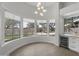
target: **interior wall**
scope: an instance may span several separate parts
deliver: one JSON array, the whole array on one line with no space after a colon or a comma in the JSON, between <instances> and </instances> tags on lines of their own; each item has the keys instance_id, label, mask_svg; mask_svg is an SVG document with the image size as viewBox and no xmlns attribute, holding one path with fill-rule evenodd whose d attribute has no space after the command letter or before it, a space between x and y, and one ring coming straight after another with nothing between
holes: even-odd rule
<instances>
[{"instance_id":1,"label":"interior wall","mask_svg":"<svg viewBox=\"0 0 79 59\"><path fill-rule=\"evenodd\" d=\"M54 42L58 47L59 45L59 40L60 30L60 26L62 26L58 24L60 24L60 16L59 12L60 14L59 3L55 3L52 7L51 6L49 10L51 11L47 14L50 15L51 20L52 19L55 19L56 25L55 34L55 38Z\"/></svg>"},{"instance_id":2,"label":"interior wall","mask_svg":"<svg viewBox=\"0 0 79 59\"><path fill-rule=\"evenodd\" d=\"M1 46L4 42L4 39L3 41L4 37L4 11L1 6L0 4L0 48Z\"/></svg>"},{"instance_id":3,"label":"interior wall","mask_svg":"<svg viewBox=\"0 0 79 59\"><path fill-rule=\"evenodd\" d=\"M1 55L4 56L9 55L9 54L18 48L23 46L24 45L25 45L36 42L44 42L53 43L54 42L54 38L56 37L52 36L54 37L50 36L51 37L43 36L30 36L32 37L27 37L26 39L26 37L15 40L8 42L2 45L2 47L0 49L0 57Z\"/></svg>"}]
</instances>

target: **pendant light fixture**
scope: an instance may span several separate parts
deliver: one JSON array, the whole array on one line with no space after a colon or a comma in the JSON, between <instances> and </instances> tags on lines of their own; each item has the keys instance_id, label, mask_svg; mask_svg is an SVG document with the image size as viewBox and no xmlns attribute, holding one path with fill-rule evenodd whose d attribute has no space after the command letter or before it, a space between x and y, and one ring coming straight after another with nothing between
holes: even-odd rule
<instances>
[{"instance_id":1,"label":"pendant light fixture","mask_svg":"<svg viewBox=\"0 0 79 59\"><path fill-rule=\"evenodd\" d=\"M37 15L44 16L44 14L47 10L45 8L40 1L39 3L37 3L36 7L36 11L34 13Z\"/></svg>"}]
</instances>

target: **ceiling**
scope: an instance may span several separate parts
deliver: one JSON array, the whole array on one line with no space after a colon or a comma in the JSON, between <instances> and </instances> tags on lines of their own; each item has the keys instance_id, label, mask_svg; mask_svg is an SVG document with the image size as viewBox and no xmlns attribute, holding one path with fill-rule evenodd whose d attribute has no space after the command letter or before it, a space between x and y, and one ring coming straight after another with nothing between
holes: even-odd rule
<instances>
[{"instance_id":1,"label":"ceiling","mask_svg":"<svg viewBox=\"0 0 79 59\"><path fill-rule=\"evenodd\" d=\"M60 12L62 13L60 14L67 18L72 17L79 16L79 2L74 2L70 3L64 3L67 4L64 9L63 7ZM69 5L68 6L68 4L69 4Z\"/></svg>"},{"instance_id":2,"label":"ceiling","mask_svg":"<svg viewBox=\"0 0 79 59\"><path fill-rule=\"evenodd\" d=\"M25 18L38 19L46 20L53 16L54 12L53 13L53 9L55 9L55 3L57 2L42 2L42 4L47 10L47 11L44 15L43 17L39 16L34 14L34 12L36 9L37 2L3 2L2 4L3 8L12 13ZM77 2L72 3L74 2L60 2L60 6L61 8L60 9L68 6L76 3ZM51 7L52 7L52 8L51 9Z\"/></svg>"},{"instance_id":3,"label":"ceiling","mask_svg":"<svg viewBox=\"0 0 79 59\"><path fill-rule=\"evenodd\" d=\"M70 5L77 3L79 3L79 2L59 2L60 4L60 9L61 9ZM56 3L54 2L41 2L43 6L47 8L48 7L50 7ZM36 6L38 2L24 2L28 5L31 6L36 7Z\"/></svg>"},{"instance_id":4,"label":"ceiling","mask_svg":"<svg viewBox=\"0 0 79 59\"><path fill-rule=\"evenodd\" d=\"M33 13L37 10L36 9L37 2L6 2L2 3L2 5L5 10L17 15L18 15L25 18L37 19L41 19L45 20L49 19L50 13L49 15L51 5L53 8L53 4L54 5L56 4L53 2L42 2L42 4L45 8L47 11L47 12L43 14L45 15L41 17L40 15L36 15Z\"/></svg>"},{"instance_id":5,"label":"ceiling","mask_svg":"<svg viewBox=\"0 0 79 59\"><path fill-rule=\"evenodd\" d=\"M49 7L53 5L55 3L51 2L41 2L44 7ZM36 7L36 6L38 2L28 2L30 3L26 2L25 3L31 6Z\"/></svg>"},{"instance_id":6,"label":"ceiling","mask_svg":"<svg viewBox=\"0 0 79 59\"><path fill-rule=\"evenodd\" d=\"M74 4L79 3L79 2L60 2L60 9L61 9L70 5Z\"/></svg>"}]
</instances>

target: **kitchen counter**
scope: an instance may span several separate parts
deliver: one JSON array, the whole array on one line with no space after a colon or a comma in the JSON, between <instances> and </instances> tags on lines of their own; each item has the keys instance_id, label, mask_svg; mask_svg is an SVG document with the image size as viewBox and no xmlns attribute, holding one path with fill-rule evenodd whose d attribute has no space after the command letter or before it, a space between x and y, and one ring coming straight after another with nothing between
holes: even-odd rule
<instances>
[{"instance_id":1,"label":"kitchen counter","mask_svg":"<svg viewBox=\"0 0 79 59\"><path fill-rule=\"evenodd\" d=\"M65 34L60 36L68 37L68 48L71 50L75 51L79 53L79 36L77 35Z\"/></svg>"},{"instance_id":2,"label":"kitchen counter","mask_svg":"<svg viewBox=\"0 0 79 59\"><path fill-rule=\"evenodd\" d=\"M68 37L66 36L71 37L75 37L79 38L79 35L73 35L69 34L65 34L61 36L65 36Z\"/></svg>"}]
</instances>

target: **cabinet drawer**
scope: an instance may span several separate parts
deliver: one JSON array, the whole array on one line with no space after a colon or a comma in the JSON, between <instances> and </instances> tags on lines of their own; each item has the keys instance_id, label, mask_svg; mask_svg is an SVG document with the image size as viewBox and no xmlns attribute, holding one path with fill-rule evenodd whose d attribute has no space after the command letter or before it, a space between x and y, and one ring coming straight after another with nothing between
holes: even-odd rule
<instances>
[{"instance_id":1,"label":"cabinet drawer","mask_svg":"<svg viewBox=\"0 0 79 59\"><path fill-rule=\"evenodd\" d=\"M71 50L76 51L76 48L74 47L70 47Z\"/></svg>"},{"instance_id":2,"label":"cabinet drawer","mask_svg":"<svg viewBox=\"0 0 79 59\"><path fill-rule=\"evenodd\" d=\"M69 42L69 46L76 46L77 42L74 41L70 41L72 42Z\"/></svg>"},{"instance_id":3,"label":"cabinet drawer","mask_svg":"<svg viewBox=\"0 0 79 59\"><path fill-rule=\"evenodd\" d=\"M79 44L79 39L69 39L69 44Z\"/></svg>"},{"instance_id":4,"label":"cabinet drawer","mask_svg":"<svg viewBox=\"0 0 79 59\"><path fill-rule=\"evenodd\" d=\"M74 46L68 46L71 48L77 48Z\"/></svg>"},{"instance_id":5,"label":"cabinet drawer","mask_svg":"<svg viewBox=\"0 0 79 59\"><path fill-rule=\"evenodd\" d=\"M76 48L76 46L74 44L70 45L69 43L69 48Z\"/></svg>"},{"instance_id":6,"label":"cabinet drawer","mask_svg":"<svg viewBox=\"0 0 79 59\"><path fill-rule=\"evenodd\" d=\"M69 42L69 46L72 46L79 47L79 43L74 41L75 42Z\"/></svg>"},{"instance_id":7,"label":"cabinet drawer","mask_svg":"<svg viewBox=\"0 0 79 59\"><path fill-rule=\"evenodd\" d=\"M79 52L79 38L77 37L70 37L69 40L69 49L73 50L77 52Z\"/></svg>"},{"instance_id":8,"label":"cabinet drawer","mask_svg":"<svg viewBox=\"0 0 79 59\"><path fill-rule=\"evenodd\" d=\"M76 38L74 37L69 37L69 39L73 40L74 39Z\"/></svg>"},{"instance_id":9,"label":"cabinet drawer","mask_svg":"<svg viewBox=\"0 0 79 59\"><path fill-rule=\"evenodd\" d=\"M69 49L71 49L75 51L79 51L79 45L77 44L71 44L73 45L69 45Z\"/></svg>"},{"instance_id":10,"label":"cabinet drawer","mask_svg":"<svg viewBox=\"0 0 79 59\"><path fill-rule=\"evenodd\" d=\"M75 47L73 47L68 48L74 51L79 52L79 48L74 46Z\"/></svg>"}]
</instances>

